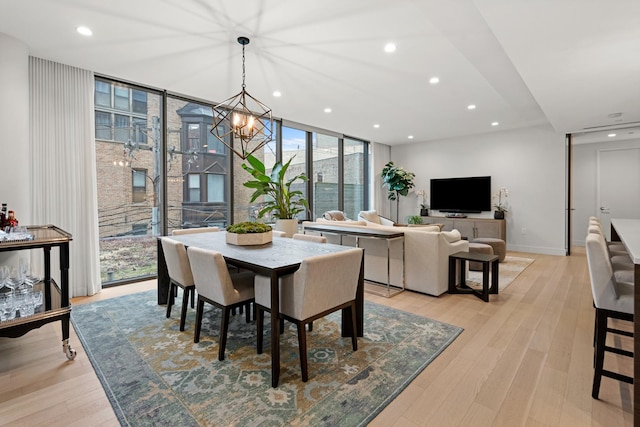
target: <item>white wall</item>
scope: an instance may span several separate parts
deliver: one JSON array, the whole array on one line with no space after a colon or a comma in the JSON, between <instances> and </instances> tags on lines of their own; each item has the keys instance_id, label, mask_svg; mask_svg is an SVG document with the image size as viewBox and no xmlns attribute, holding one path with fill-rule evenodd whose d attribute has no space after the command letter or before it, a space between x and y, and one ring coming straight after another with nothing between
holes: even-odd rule
<instances>
[{"instance_id":1,"label":"white wall","mask_svg":"<svg viewBox=\"0 0 640 427\"><path fill-rule=\"evenodd\" d=\"M430 178L481 176L491 175L492 179L492 193L502 186L509 189L509 211L507 215L507 244L508 250L559 255L565 255L565 136L557 133L549 126L543 126L432 142L391 146L391 158L395 164L415 173L415 187L429 190ZM411 193L407 197L401 198L400 219L418 213L416 197ZM492 211L470 216L493 217Z\"/></svg>"},{"instance_id":2,"label":"white wall","mask_svg":"<svg viewBox=\"0 0 640 427\"><path fill-rule=\"evenodd\" d=\"M572 244L578 246L584 246L587 230L587 225L589 216L598 216L597 185L597 162L598 152L601 150L640 148L640 138L617 142L606 142L574 145L573 150L573 208L574 208L572 220Z\"/></svg>"}]
</instances>

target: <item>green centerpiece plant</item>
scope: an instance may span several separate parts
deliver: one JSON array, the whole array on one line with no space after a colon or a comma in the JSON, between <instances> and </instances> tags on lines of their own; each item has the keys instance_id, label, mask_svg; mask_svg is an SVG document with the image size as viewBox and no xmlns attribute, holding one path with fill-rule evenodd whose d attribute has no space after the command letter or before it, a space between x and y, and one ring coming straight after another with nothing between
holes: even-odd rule
<instances>
[{"instance_id":1,"label":"green centerpiece plant","mask_svg":"<svg viewBox=\"0 0 640 427\"><path fill-rule=\"evenodd\" d=\"M227 230L226 239L227 243L238 245L258 245L268 243L272 241L272 227L267 224L255 222L241 222L229 226L225 229Z\"/></svg>"}]
</instances>

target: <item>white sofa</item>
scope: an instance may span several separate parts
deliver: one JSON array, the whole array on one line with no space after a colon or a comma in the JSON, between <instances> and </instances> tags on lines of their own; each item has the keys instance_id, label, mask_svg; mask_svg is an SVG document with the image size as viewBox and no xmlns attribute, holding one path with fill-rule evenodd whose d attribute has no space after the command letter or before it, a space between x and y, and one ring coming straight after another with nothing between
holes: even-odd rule
<instances>
[{"instance_id":1,"label":"white sofa","mask_svg":"<svg viewBox=\"0 0 640 427\"><path fill-rule=\"evenodd\" d=\"M328 221L319 219L315 222L303 222L303 228L310 224L382 229L404 232L405 288L437 297L448 290L448 279L449 255L456 252L468 251L468 241L462 240L460 234L457 230L441 232L438 226L427 226L407 227L389 226L351 221ZM365 279L387 284L387 241L383 239L374 239L360 238L360 245L365 251ZM402 244L400 240L392 241L390 256L390 270L391 284L400 287L402 283ZM355 246L355 238L344 236L342 240L343 245ZM329 243L340 244L339 236L326 234Z\"/></svg>"}]
</instances>

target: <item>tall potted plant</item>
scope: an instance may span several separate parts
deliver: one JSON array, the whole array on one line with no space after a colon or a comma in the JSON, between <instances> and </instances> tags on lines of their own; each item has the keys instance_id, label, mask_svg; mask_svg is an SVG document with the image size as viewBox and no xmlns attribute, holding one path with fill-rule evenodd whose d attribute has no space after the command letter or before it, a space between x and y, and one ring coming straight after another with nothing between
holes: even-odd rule
<instances>
[{"instance_id":1,"label":"tall potted plant","mask_svg":"<svg viewBox=\"0 0 640 427\"><path fill-rule=\"evenodd\" d=\"M383 187L386 187L388 192L387 195L389 201L396 201L396 222L399 217L399 196L407 196L408 192L414 187L414 181L415 174L407 171L402 167L394 165L394 161L390 161L383 168L381 175L383 183Z\"/></svg>"},{"instance_id":2,"label":"tall potted plant","mask_svg":"<svg viewBox=\"0 0 640 427\"><path fill-rule=\"evenodd\" d=\"M254 180L247 181L243 185L254 190L249 203L253 203L261 196L265 196L262 207L258 214L259 219L268 213L277 219L275 230L284 231L289 237L297 231L297 222L296 215L308 210L308 203L300 190L291 190L291 185L297 181L305 182L309 179L303 173L288 179L284 178L293 158L289 159L284 165L277 161L270 173L266 173L265 165L253 155L249 155L246 160L249 164L242 164L242 168L252 175Z\"/></svg>"}]
</instances>

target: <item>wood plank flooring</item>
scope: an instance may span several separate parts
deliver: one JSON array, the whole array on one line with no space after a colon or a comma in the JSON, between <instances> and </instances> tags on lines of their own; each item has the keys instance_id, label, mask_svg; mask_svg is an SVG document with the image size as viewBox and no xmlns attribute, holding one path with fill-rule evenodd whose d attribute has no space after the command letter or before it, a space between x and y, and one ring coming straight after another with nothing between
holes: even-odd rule
<instances>
[{"instance_id":1,"label":"wood plank flooring","mask_svg":"<svg viewBox=\"0 0 640 427\"><path fill-rule=\"evenodd\" d=\"M584 250L577 247L571 257L516 253L510 255L535 258L535 262L498 296L492 295L490 304L470 295L442 295L439 299L407 291L389 299L366 293L369 300L463 327L465 331L413 381L370 425L387 427L438 426L632 426L632 386L603 377L599 400L591 399L594 313ZM101 386L72 328L70 341L79 354L74 361L68 361L62 351L60 326L58 321L15 339L0 338L0 426L115 426L119 425ZM93 297L74 298L71 303L75 305L156 287L154 281L114 288L110 288ZM631 375L634 369L630 359L607 354L604 366ZM632 338L615 338L616 344L632 350Z\"/></svg>"}]
</instances>

